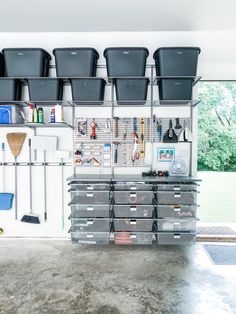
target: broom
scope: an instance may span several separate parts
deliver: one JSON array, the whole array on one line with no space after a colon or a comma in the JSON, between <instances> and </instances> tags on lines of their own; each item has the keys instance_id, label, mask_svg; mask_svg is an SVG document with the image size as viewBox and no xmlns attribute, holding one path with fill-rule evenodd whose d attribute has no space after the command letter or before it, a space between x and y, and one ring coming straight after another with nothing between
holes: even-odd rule
<instances>
[{"instance_id":1,"label":"broom","mask_svg":"<svg viewBox=\"0 0 236 314\"><path fill-rule=\"evenodd\" d=\"M36 224L40 224L39 216L34 214L33 212L32 205L32 164L31 147L31 139L28 140L29 148L29 177L30 195L30 209L29 213L24 215L21 220L21 222Z\"/></svg>"},{"instance_id":2,"label":"broom","mask_svg":"<svg viewBox=\"0 0 236 314\"><path fill-rule=\"evenodd\" d=\"M25 140L27 134L25 133L8 133L6 136L11 152L15 159L15 219L17 220L18 213L17 200L17 158L20 153Z\"/></svg>"}]
</instances>

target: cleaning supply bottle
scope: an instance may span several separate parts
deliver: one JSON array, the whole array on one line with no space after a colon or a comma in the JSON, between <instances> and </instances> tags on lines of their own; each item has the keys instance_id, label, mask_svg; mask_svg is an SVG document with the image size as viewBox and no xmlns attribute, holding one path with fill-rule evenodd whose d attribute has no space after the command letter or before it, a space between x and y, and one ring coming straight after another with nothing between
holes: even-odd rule
<instances>
[{"instance_id":1,"label":"cleaning supply bottle","mask_svg":"<svg viewBox=\"0 0 236 314\"><path fill-rule=\"evenodd\" d=\"M55 122L63 122L63 110L62 105L58 104L54 106L55 110Z\"/></svg>"},{"instance_id":2,"label":"cleaning supply bottle","mask_svg":"<svg viewBox=\"0 0 236 314\"><path fill-rule=\"evenodd\" d=\"M38 113L36 105L34 105L33 114L33 121L34 123L38 123Z\"/></svg>"},{"instance_id":3,"label":"cleaning supply bottle","mask_svg":"<svg viewBox=\"0 0 236 314\"><path fill-rule=\"evenodd\" d=\"M43 108L41 107L39 108L38 109L38 123L44 123L44 115Z\"/></svg>"},{"instance_id":4,"label":"cleaning supply bottle","mask_svg":"<svg viewBox=\"0 0 236 314\"><path fill-rule=\"evenodd\" d=\"M29 123L33 123L34 118L32 117L34 117L34 113L33 104L30 104L29 107L29 112L28 121Z\"/></svg>"},{"instance_id":5,"label":"cleaning supply bottle","mask_svg":"<svg viewBox=\"0 0 236 314\"><path fill-rule=\"evenodd\" d=\"M54 123L56 122L55 117L55 108L52 108L51 113L51 120L50 118L51 121L49 122Z\"/></svg>"}]
</instances>

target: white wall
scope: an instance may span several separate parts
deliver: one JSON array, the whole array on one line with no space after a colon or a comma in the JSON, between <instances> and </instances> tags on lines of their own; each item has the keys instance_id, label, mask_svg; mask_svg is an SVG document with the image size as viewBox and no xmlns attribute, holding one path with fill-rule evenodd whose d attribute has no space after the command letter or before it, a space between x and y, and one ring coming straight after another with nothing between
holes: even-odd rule
<instances>
[{"instance_id":1,"label":"white wall","mask_svg":"<svg viewBox=\"0 0 236 314\"><path fill-rule=\"evenodd\" d=\"M41 47L51 52L54 47L61 47L80 46L95 47L98 51L100 55L99 63L104 63L103 54L104 48L111 46L143 46L148 48L150 52L148 63L153 63L152 55L156 48L163 46L201 46L202 52L199 58L199 70L198 74L203 76L204 79L236 79L236 44L232 41L235 37L235 33L213 32L176 32L120 33L116 33L0 33L0 48L9 47ZM68 237L69 221L66 220L65 229L61 229L60 176L60 167L48 167L47 179L48 183L48 222L44 223L42 218L40 225L36 225L24 224L19 221L14 221L14 211L13 209L8 212L0 212L0 225L4 230L4 236L47 237ZM27 167L18 167L19 209L19 218L29 210L28 189L28 171ZM42 198L43 192L42 171L42 167L34 167L33 172L34 179L33 184L34 195L33 202L33 207L38 214L43 218L43 202ZM72 129L50 129L50 134L58 136L59 142L59 149L67 149L72 150ZM5 187L5 191L14 193L14 184L13 167L7 167L6 171L7 177ZM27 143L26 143L18 161L27 161L28 156ZM0 142L5 141L5 134L14 130L0 128ZM65 178L72 175L72 168L68 166L65 169ZM49 135L48 129L38 129L37 133L43 135ZM6 161L14 161L7 146L7 148ZM193 162L194 169L196 172L196 140L194 146L195 154ZM197 113L196 111L194 125L194 132L196 135L197 129ZM65 204L69 204L69 196L67 192L65 194ZM48 152L47 157L48 162L53 160L53 156ZM66 212L65 216L68 217L70 213L69 207L65 205ZM29 136L32 135L32 130L25 129ZM180 113L175 111L174 115L178 116ZM68 189L64 181L65 191ZM13 131L22 131L22 128ZM183 111L181 114L187 114ZM39 161L42 157L40 154Z\"/></svg>"}]
</instances>

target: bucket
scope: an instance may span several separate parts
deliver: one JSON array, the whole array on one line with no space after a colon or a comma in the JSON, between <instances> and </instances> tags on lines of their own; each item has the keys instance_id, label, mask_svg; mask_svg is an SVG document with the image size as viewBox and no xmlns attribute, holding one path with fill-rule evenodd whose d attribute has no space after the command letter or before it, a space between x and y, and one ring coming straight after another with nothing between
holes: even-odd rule
<instances>
[{"instance_id":1,"label":"bucket","mask_svg":"<svg viewBox=\"0 0 236 314\"><path fill-rule=\"evenodd\" d=\"M10 193L0 193L0 210L10 210L12 207L13 200L14 194Z\"/></svg>"}]
</instances>

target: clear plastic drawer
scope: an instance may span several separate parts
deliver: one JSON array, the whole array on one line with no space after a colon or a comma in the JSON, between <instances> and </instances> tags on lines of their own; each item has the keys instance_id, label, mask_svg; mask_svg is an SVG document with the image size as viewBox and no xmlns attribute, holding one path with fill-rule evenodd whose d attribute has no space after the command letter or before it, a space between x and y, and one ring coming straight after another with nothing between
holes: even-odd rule
<instances>
[{"instance_id":1,"label":"clear plastic drawer","mask_svg":"<svg viewBox=\"0 0 236 314\"><path fill-rule=\"evenodd\" d=\"M128 190L129 191L152 191L153 189L153 184L147 184L144 182L123 182L121 183L117 183L114 185L114 189L117 190L124 191Z\"/></svg>"},{"instance_id":2,"label":"clear plastic drawer","mask_svg":"<svg viewBox=\"0 0 236 314\"><path fill-rule=\"evenodd\" d=\"M105 244L109 244L110 234L109 232L95 232L91 233L85 232L71 232L71 238L73 243L84 244L99 244L103 245Z\"/></svg>"},{"instance_id":3,"label":"clear plastic drawer","mask_svg":"<svg viewBox=\"0 0 236 314\"><path fill-rule=\"evenodd\" d=\"M159 245L184 245L191 244L195 243L196 239L196 233L176 233L165 232L161 233L157 233L157 240Z\"/></svg>"},{"instance_id":4,"label":"clear plastic drawer","mask_svg":"<svg viewBox=\"0 0 236 314\"><path fill-rule=\"evenodd\" d=\"M158 218L164 218L168 217L177 218L196 218L197 205L157 205L157 214Z\"/></svg>"},{"instance_id":5,"label":"clear plastic drawer","mask_svg":"<svg viewBox=\"0 0 236 314\"><path fill-rule=\"evenodd\" d=\"M110 232L110 219L108 218L97 218L89 219L71 218L72 233L73 232Z\"/></svg>"},{"instance_id":6,"label":"clear plastic drawer","mask_svg":"<svg viewBox=\"0 0 236 314\"><path fill-rule=\"evenodd\" d=\"M109 191L110 189L110 184L108 183L86 183L70 182L69 185L73 190L88 191Z\"/></svg>"},{"instance_id":7,"label":"clear plastic drawer","mask_svg":"<svg viewBox=\"0 0 236 314\"><path fill-rule=\"evenodd\" d=\"M147 245L152 244L153 238L153 233L151 232L128 232L115 232L114 235L115 244L124 245L141 245L143 244Z\"/></svg>"},{"instance_id":8,"label":"clear plastic drawer","mask_svg":"<svg viewBox=\"0 0 236 314\"><path fill-rule=\"evenodd\" d=\"M162 205L169 204L175 204L188 205L192 205L196 204L196 202L197 192L193 191L188 191L190 192L184 191L177 192L173 191L157 191L157 198L158 204L164 204Z\"/></svg>"},{"instance_id":9,"label":"clear plastic drawer","mask_svg":"<svg viewBox=\"0 0 236 314\"><path fill-rule=\"evenodd\" d=\"M152 202L154 195L152 191L114 191L114 195L115 203L118 204L152 204Z\"/></svg>"},{"instance_id":10,"label":"clear plastic drawer","mask_svg":"<svg viewBox=\"0 0 236 314\"><path fill-rule=\"evenodd\" d=\"M110 217L110 205L105 204L97 205L91 204L85 205L71 204L71 218L90 218L94 217L95 218L106 218Z\"/></svg>"},{"instance_id":11,"label":"clear plastic drawer","mask_svg":"<svg viewBox=\"0 0 236 314\"><path fill-rule=\"evenodd\" d=\"M158 231L168 231L179 232L196 231L196 225L197 219L188 218L186 219L180 219L168 218L166 219L158 219L157 221L157 225Z\"/></svg>"},{"instance_id":12,"label":"clear plastic drawer","mask_svg":"<svg viewBox=\"0 0 236 314\"><path fill-rule=\"evenodd\" d=\"M151 232L153 228L153 219L114 219L114 227L115 231L132 231Z\"/></svg>"},{"instance_id":13,"label":"clear plastic drawer","mask_svg":"<svg viewBox=\"0 0 236 314\"><path fill-rule=\"evenodd\" d=\"M116 218L128 217L135 218L151 218L153 215L154 206L152 205L114 205L114 214Z\"/></svg>"},{"instance_id":14,"label":"clear plastic drawer","mask_svg":"<svg viewBox=\"0 0 236 314\"><path fill-rule=\"evenodd\" d=\"M169 184L157 184L157 190L160 191L196 191L197 187L197 185L195 184L171 184L167 183Z\"/></svg>"},{"instance_id":15,"label":"clear plastic drawer","mask_svg":"<svg viewBox=\"0 0 236 314\"><path fill-rule=\"evenodd\" d=\"M84 191L74 190L70 189L69 192L71 193L71 197L72 203L77 204L109 204L110 192L108 191Z\"/></svg>"}]
</instances>

